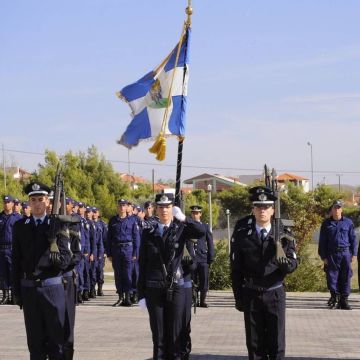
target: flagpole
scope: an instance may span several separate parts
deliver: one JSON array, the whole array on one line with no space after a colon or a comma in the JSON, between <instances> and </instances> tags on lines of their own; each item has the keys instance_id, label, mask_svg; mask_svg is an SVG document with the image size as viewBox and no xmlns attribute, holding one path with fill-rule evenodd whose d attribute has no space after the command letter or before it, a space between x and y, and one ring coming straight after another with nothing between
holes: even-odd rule
<instances>
[{"instance_id":1,"label":"flagpole","mask_svg":"<svg viewBox=\"0 0 360 360\"><path fill-rule=\"evenodd\" d=\"M179 207L181 207L182 203L181 188L181 177L182 163L182 159L183 147L184 137L180 136L179 135L177 162L176 177L175 198L175 205ZM188 0L188 5L185 11L187 15L187 19L185 23L186 28L191 26L191 16L193 12L193 10L191 6L191 0Z\"/></svg>"}]
</instances>

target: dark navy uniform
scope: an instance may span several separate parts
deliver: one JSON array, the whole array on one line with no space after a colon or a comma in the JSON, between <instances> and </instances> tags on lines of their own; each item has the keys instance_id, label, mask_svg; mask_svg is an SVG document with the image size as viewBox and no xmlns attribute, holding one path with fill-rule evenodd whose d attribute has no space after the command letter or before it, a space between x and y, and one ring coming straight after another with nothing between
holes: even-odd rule
<instances>
[{"instance_id":1,"label":"dark navy uniform","mask_svg":"<svg viewBox=\"0 0 360 360\"><path fill-rule=\"evenodd\" d=\"M138 293L139 299L145 299L148 310L153 343L153 359L172 360L181 358L181 341L180 336L183 325L183 317L185 297L183 271L181 264L185 241L189 238L203 235L203 229L194 220L188 219L185 223L174 220L169 224L169 228L164 230L164 224L155 223L152 229L143 229L140 249L139 262L139 270ZM173 194L157 194L156 199L157 204L172 204ZM165 279L162 263L166 266L167 275Z\"/></svg>"},{"instance_id":2,"label":"dark navy uniform","mask_svg":"<svg viewBox=\"0 0 360 360\"><path fill-rule=\"evenodd\" d=\"M212 234L209 225L200 221L200 216L198 220L204 230L204 235L195 242L191 242L193 247L192 251L195 258L196 268L193 273L194 283L197 284L197 288L200 292L200 301L198 305L201 307L209 307L205 301L207 292L209 288L209 266L214 260L215 253ZM199 213L201 217L202 207L195 205L190 207L192 214Z\"/></svg>"},{"instance_id":3,"label":"dark navy uniform","mask_svg":"<svg viewBox=\"0 0 360 360\"><path fill-rule=\"evenodd\" d=\"M98 228L100 240L101 242L98 243L98 259L96 271L96 278L98 287L97 291L97 295L99 296L103 296L103 292L102 289L104 282L104 275L105 257L105 253L107 237L107 225L104 221L100 220L96 221L96 225Z\"/></svg>"},{"instance_id":4,"label":"dark navy uniform","mask_svg":"<svg viewBox=\"0 0 360 360\"><path fill-rule=\"evenodd\" d=\"M348 218L341 216L340 220L335 220L332 216L323 222L320 230L320 234L318 252L322 260L327 260L327 281L330 292L333 296L340 295L339 308L348 308L347 299L350 293L351 287L352 268L351 267L352 257L357 255L357 245L353 222ZM341 201L337 200L340 205L332 205L342 207Z\"/></svg>"},{"instance_id":5,"label":"dark navy uniform","mask_svg":"<svg viewBox=\"0 0 360 360\"><path fill-rule=\"evenodd\" d=\"M43 215L43 222L40 218L35 222L34 217L19 220L14 226L13 241L13 269L12 274L13 278L14 300L17 305L23 306L28 347L30 352L30 359L37 360L53 359L66 359L64 352L64 347L66 327L65 322L66 315L65 294L62 272L69 266L71 259L69 232L65 226L61 226L56 238L60 257L56 265L50 261L49 242L48 238L49 230L49 216ZM46 187L50 191L45 185L37 183L28 185L33 186L35 190L40 191Z\"/></svg>"},{"instance_id":6,"label":"dark navy uniform","mask_svg":"<svg viewBox=\"0 0 360 360\"><path fill-rule=\"evenodd\" d=\"M119 301L115 304L120 305L121 299L123 294L126 296L123 304L127 306L131 305L130 298L130 293L132 286L132 271L134 258L137 258L138 250L140 242L139 228L137 222L134 217L128 216L121 218L118 214L110 219L108 227L107 256L112 258L112 264L114 271L116 289L119 296Z\"/></svg>"},{"instance_id":7,"label":"dark navy uniform","mask_svg":"<svg viewBox=\"0 0 360 360\"><path fill-rule=\"evenodd\" d=\"M12 241L13 227L16 222L21 219L21 215L15 212L7 215L3 210L0 214L0 287L3 291L3 297L1 300L0 304L11 304L11 298L10 293L11 287L12 251ZM5 195L3 198L3 202L13 202L13 198L9 195Z\"/></svg>"},{"instance_id":8,"label":"dark navy uniform","mask_svg":"<svg viewBox=\"0 0 360 360\"><path fill-rule=\"evenodd\" d=\"M66 298L66 319L64 352L66 353L66 359L72 359L74 351L74 336L75 316L75 312L77 300L76 277L76 268L81 261L83 256L81 251L80 234L80 216L76 214L70 214L79 223L71 224L69 225L70 245L70 249L72 256L69 266L65 269L63 274ZM69 202L73 200L67 197L66 201Z\"/></svg>"},{"instance_id":9,"label":"dark navy uniform","mask_svg":"<svg viewBox=\"0 0 360 360\"><path fill-rule=\"evenodd\" d=\"M282 266L275 258L276 251L273 230L270 224L266 236L266 229L259 230L256 226L255 216L251 215L238 221L235 226L231 241L231 252L230 256L232 285L237 309L244 312L244 316L246 332L246 342L250 360L261 360L265 359L274 360L284 359L285 353L285 293L283 282L285 276L296 269L297 265L294 240L287 235L281 233L282 245L286 257Z\"/></svg>"}]
</instances>

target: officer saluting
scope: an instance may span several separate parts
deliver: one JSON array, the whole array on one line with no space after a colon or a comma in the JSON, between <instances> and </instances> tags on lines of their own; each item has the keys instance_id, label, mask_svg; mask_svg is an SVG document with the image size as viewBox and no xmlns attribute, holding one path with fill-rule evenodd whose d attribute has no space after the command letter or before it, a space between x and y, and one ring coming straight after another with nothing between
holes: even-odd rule
<instances>
[{"instance_id":1,"label":"officer saluting","mask_svg":"<svg viewBox=\"0 0 360 360\"><path fill-rule=\"evenodd\" d=\"M283 285L284 277L296 269L297 265L294 240L288 235L280 231L281 244L285 255L276 261L276 250L274 238L274 230L271 224L271 219L274 213L274 203L277 199L269 187L257 187L250 190L253 207L252 214L241 219L236 223L232 237L230 260L232 284L237 310L244 312L246 335L246 342L250 360L262 359L277 360L284 359L285 353L285 291Z\"/></svg>"},{"instance_id":2,"label":"officer saluting","mask_svg":"<svg viewBox=\"0 0 360 360\"><path fill-rule=\"evenodd\" d=\"M180 334L183 326L184 296L184 284L183 271L181 264L186 239L199 237L203 235L204 230L198 223L185 216L178 207L173 207L174 196L170 193L157 194L155 199L159 221L148 228L144 228L141 240L139 260L139 273L138 288L139 304L142 308L146 304L148 310L153 343L153 359L170 360L179 360L181 356L181 343Z\"/></svg>"},{"instance_id":3,"label":"officer saluting","mask_svg":"<svg viewBox=\"0 0 360 360\"><path fill-rule=\"evenodd\" d=\"M12 274L14 290L14 303L23 307L27 337L27 341L31 359L68 359L63 350L65 338L65 293L62 274L71 261L71 253L69 249L69 233L65 225L59 225L59 229L56 235L56 241L59 252L57 256L50 256L50 243L48 237L50 226L49 218L46 213L49 202L48 196L50 188L39 182L35 182L25 187L25 191L29 197L29 202L32 209L32 216L22 219L15 223L13 235L13 265Z\"/></svg>"}]
</instances>

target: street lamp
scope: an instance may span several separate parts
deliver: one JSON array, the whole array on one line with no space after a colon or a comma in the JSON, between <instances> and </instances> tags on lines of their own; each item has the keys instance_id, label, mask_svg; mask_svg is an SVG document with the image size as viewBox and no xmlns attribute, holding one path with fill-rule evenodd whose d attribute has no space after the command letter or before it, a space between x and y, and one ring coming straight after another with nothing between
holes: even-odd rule
<instances>
[{"instance_id":1,"label":"street lamp","mask_svg":"<svg viewBox=\"0 0 360 360\"><path fill-rule=\"evenodd\" d=\"M311 156L311 189L313 192L314 184L313 163L313 153L312 142L311 144L308 140L307 145L310 146Z\"/></svg>"},{"instance_id":2,"label":"street lamp","mask_svg":"<svg viewBox=\"0 0 360 360\"><path fill-rule=\"evenodd\" d=\"M207 186L208 197L209 209L209 224L210 230L212 233L212 202L211 198L212 186L213 185L209 184Z\"/></svg>"},{"instance_id":3,"label":"street lamp","mask_svg":"<svg viewBox=\"0 0 360 360\"><path fill-rule=\"evenodd\" d=\"M225 214L226 212L227 219L227 223L228 239L228 250L230 254L231 239L230 228L230 217L231 213L229 209L226 209Z\"/></svg>"}]
</instances>

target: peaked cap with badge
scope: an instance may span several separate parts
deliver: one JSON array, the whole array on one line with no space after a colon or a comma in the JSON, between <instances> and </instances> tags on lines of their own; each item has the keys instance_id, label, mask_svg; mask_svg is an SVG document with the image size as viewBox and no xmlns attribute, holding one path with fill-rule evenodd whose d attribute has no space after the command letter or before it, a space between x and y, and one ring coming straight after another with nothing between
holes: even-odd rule
<instances>
[{"instance_id":1,"label":"peaked cap with badge","mask_svg":"<svg viewBox=\"0 0 360 360\"><path fill-rule=\"evenodd\" d=\"M9 195L4 195L3 198L3 202L14 202L14 200L13 196Z\"/></svg>"},{"instance_id":2,"label":"peaked cap with badge","mask_svg":"<svg viewBox=\"0 0 360 360\"><path fill-rule=\"evenodd\" d=\"M156 194L155 201L156 204L159 205L168 205L173 204L174 200L174 195L171 193L165 193L161 194Z\"/></svg>"},{"instance_id":3,"label":"peaked cap with badge","mask_svg":"<svg viewBox=\"0 0 360 360\"><path fill-rule=\"evenodd\" d=\"M273 192L269 187L263 186L256 186L258 187L254 187L249 190L250 196L250 201L252 201L253 205L272 205L277 199Z\"/></svg>"},{"instance_id":4,"label":"peaked cap with badge","mask_svg":"<svg viewBox=\"0 0 360 360\"><path fill-rule=\"evenodd\" d=\"M29 197L35 195L44 195L48 196L50 194L51 190L48 186L40 182L30 182L24 189L24 191Z\"/></svg>"},{"instance_id":5,"label":"peaked cap with badge","mask_svg":"<svg viewBox=\"0 0 360 360\"><path fill-rule=\"evenodd\" d=\"M202 207L198 205L192 205L191 207L190 205L191 212L202 212Z\"/></svg>"}]
</instances>

